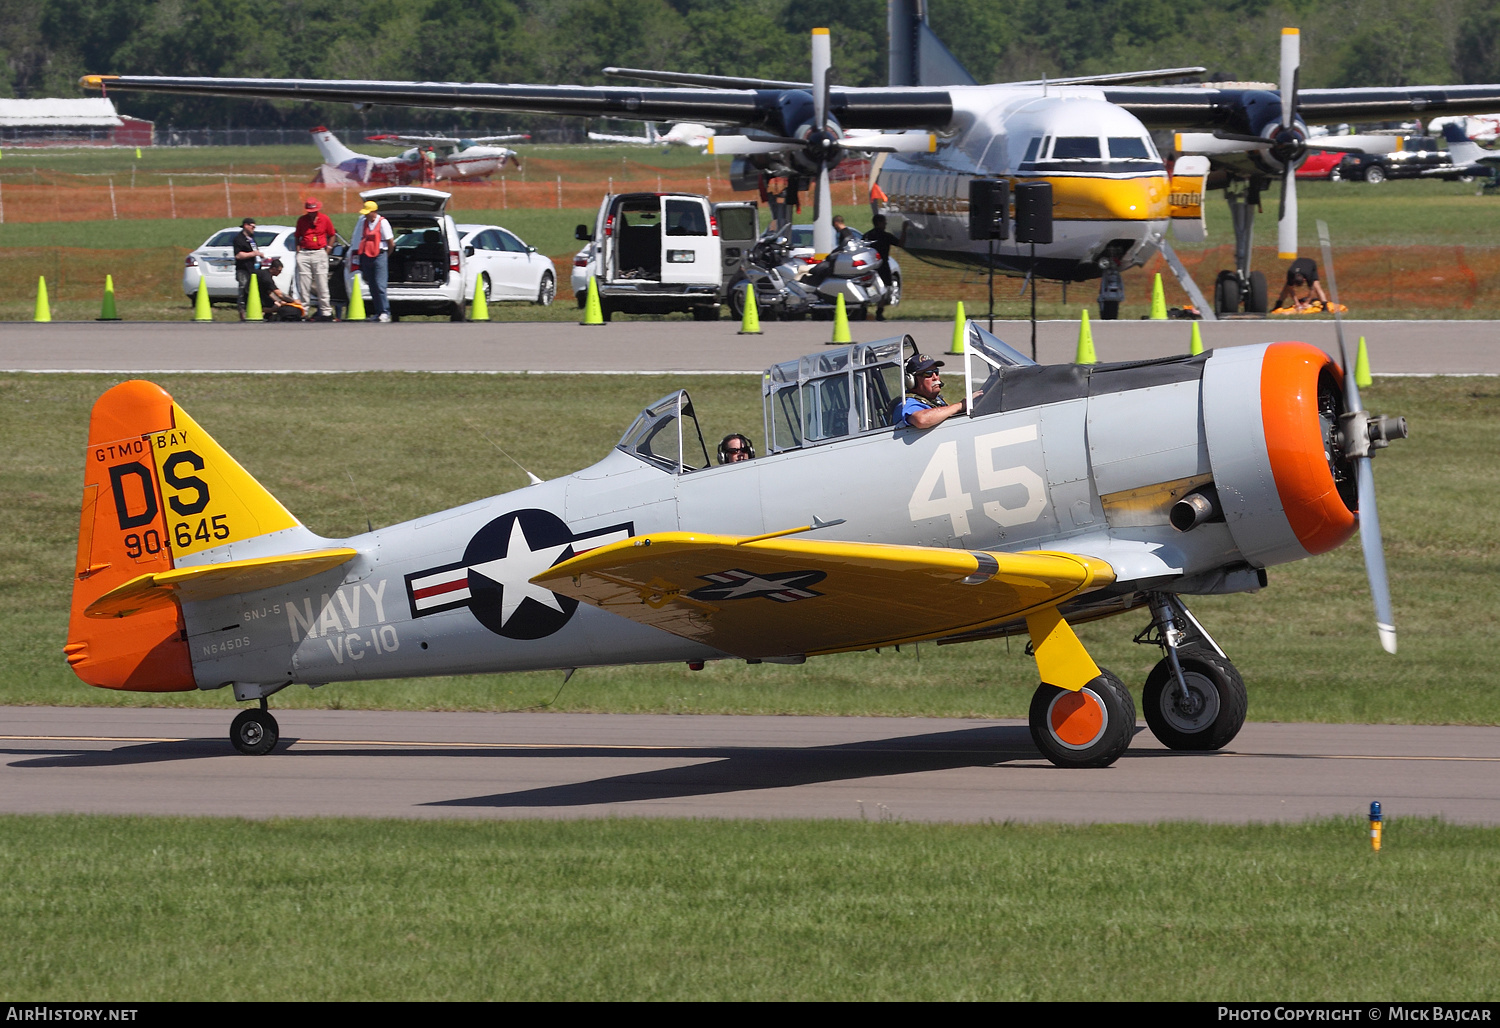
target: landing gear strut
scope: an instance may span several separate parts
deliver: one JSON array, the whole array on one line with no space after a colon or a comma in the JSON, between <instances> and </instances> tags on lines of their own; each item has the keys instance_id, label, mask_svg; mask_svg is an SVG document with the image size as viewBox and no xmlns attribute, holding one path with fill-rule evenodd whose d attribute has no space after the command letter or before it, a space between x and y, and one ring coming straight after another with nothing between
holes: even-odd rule
<instances>
[{"instance_id":1,"label":"landing gear strut","mask_svg":"<svg viewBox=\"0 0 1500 1028\"><path fill-rule=\"evenodd\" d=\"M1259 207L1261 189L1265 183L1258 180L1234 179L1225 186L1225 197L1228 204L1235 236L1235 269L1219 271L1215 282L1214 305L1216 314L1227 315L1240 313L1265 314L1269 310L1267 281L1263 273L1250 270L1255 215Z\"/></svg>"},{"instance_id":2,"label":"landing gear strut","mask_svg":"<svg viewBox=\"0 0 1500 1028\"><path fill-rule=\"evenodd\" d=\"M1144 716L1153 735L1171 749L1189 751L1217 750L1231 742L1243 725L1247 708L1247 693L1241 675L1196 622L1174 594L1153 592L1148 598L1154 621L1135 641L1158 644L1165 654L1150 672L1143 691Z\"/></svg>"},{"instance_id":3,"label":"landing gear strut","mask_svg":"<svg viewBox=\"0 0 1500 1028\"><path fill-rule=\"evenodd\" d=\"M236 750L245 755L262 755L272 752L279 740L279 727L275 718L269 713L267 701L262 696L259 708L243 710L233 720L230 731L230 741Z\"/></svg>"}]
</instances>

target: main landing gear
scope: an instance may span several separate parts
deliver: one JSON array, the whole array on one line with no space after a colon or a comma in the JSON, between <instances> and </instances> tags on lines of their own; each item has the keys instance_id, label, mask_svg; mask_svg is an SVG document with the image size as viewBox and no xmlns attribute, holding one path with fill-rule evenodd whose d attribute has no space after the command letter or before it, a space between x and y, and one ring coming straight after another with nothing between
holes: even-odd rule
<instances>
[{"instance_id":1,"label":"main landing gear","mask_svg":"<svg viewBox=\"0 0 1500 1028\"><path fill-rule=\"evenodd\" d=\"M1152 622L1134 641L1161 646L1164 655L1148 675L1143 692L1144 717L1153 735L1171 750L1210 751L1229 745L1244 724L1247 708L1246 688L1237 670L1173 593L1149 593ZM1135 732L1136 709L1130 693L1116 675L1101 668L1101 674L1075 693L1044 683L1035 692L1029 710L1029 729L1036 748L1055 766L1075 768L1109 767L1127 750Z\"/></svg>"},{"instance_id":2,"label":"main landing gear","mask_svg":"<svg viewBox=\"0 0 1500 1028\"><path fill-rule=\"evenodd\" d=\"M243 710L233 720L230 731L230 741L236 750L245 755L262 755L270 753L279 742L279 727L275 718L269 713L267 700L262 696L259 708Z\"/></svg>"},{"instance_id":3,"label":"main landing gear","mask_svg":"<svg viewBox=\"0 0 1500 1028\"><path fill-rule=\"evenodd\" d=\"M1236 669L1173 593L1151 593L1148 598L1154 621L1135 641L1159 645L1165 654L1148 675L1143 692L1144 716L1151 731L1159 741L1173 750L1208 751L1220 749L1234 739L1243 725L1247 710L1246 686Z\"/></svg>"}]
</instances>

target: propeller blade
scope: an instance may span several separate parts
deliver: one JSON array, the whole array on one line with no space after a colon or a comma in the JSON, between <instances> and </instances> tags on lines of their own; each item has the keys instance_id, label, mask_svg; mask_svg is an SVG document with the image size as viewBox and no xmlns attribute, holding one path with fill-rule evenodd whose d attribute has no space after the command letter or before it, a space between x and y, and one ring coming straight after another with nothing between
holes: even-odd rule
<instances>
[{"instance_id":1,"label":"propeller blade","mask_svg":"<svg viewBox=\"0 0 1500 1028\"><path fill-rule=\"evenodd\" d=\"M1376 502L1372 463L1370 457L1366 456L1357 460L1358 506L1358 517L1361 542L1367 574L1374 602L1377 632L1382 646L1388 653L1394 654L1398 651L1392 604Z\"/></svg>"},{"instance_id":2,"label":"propeller blade","mask_svg":"<svg viewBox=\"0 0 1500 1028\"><path fill-rule=\"evenodd\" d=\"M1298 215L1295 167L1289 164L1285 169L1283 174L1278 225L1278 237L1279 259L1288 260L1297 258L1298 226Z\"/></svg>"},{"instance_id":3,"label":"propeller blade","mask_svg":"<svg viewBox=\"0 0 1500 1028\"><path fill-rule=\"evenodd\" d=\"M828 28L813 28L812 33L812 73L815 110L814 122L821 128L826 128L828 111L827 112L829 70L831 65L831 43Z\"/></svg>"},{"instance_id":4,"label":"propeller blade","mask_svg":"<svg viewBox=\"0 0 1500 1028\"><path fill-rule=\"evenodd\" d=\"M1179 153L1202 154L1216 154L1239 153L1268 148L1270 142L1260 137L1242 136L1222 136L1214 133L1192 132L1176 133L1174 140L1174 147Z\"/></svg>"},{"instance_id":5,"label":"propeller blade","mask_svg":"<svg viewBox=\"0 0 1500 1028\"><path fill-rule=\"evenodd\" d=\"M1296 91L1296 76L1300 63L1300 30L1296 28L1283 28L1281 39L1280 74L1281 124L1283 128L1291 128L1295 111Z\"/></svg>"},{"instance_id":6,"label":"propeller blade","mask_svg":"<svg viewBox=\"0 0 1500 1028\"><path fill-rule=\"evenodd\" d=\"M813 249L816 254L827 254L835 248L836 238L832 223L832 206L829 170L825 164L819 171L816 200L813 240Z\"/></svg>"},{"instance_id":7,"label":"propeller blade","mask_svg":"<svg viewBox=\"0 0 1500 1028\"><path fill-rule=\"evenodd\" d=\"M883 152L890 153L915 153L936 152L936 135L931 133L889 133L868 137L843 138L839 141L842 149L873 153Z\"/></svg>"},{"instance_id":8,"label":"propeller blade","mask_svg":"<svg viewBox=\"0 0 1500 1028\"><path fill-rule=\"evenodd\" d=\"M799 149L804 145L798 140L786 140L778 138L761 138L742 135L717 135L707 139L707 153L712 154L739 155L764 154Z\"/></svg>"},{"instance_id":9,"label":"propeller blade","mask_svg":"<svg viewBox=\"0 0 1500 1028\"><path fill-rule=\"evenodd\" d=\"M1390 654L1396 653L1396 632L1375 494L1373 472L1370 456L1366 455L1356 459L1358 502L1358 517L1362 549L1375 609L1377 631L1382 647ZM1335 307L1335 325L1343 369L1347 412L1363 411L1361 400L1343 332L1341 316ZM1327 223L1319 219L1317 225L1330 301L1337 305L1338 293L1332 258L1331 243Z\"/></svg>"}]
</instances>

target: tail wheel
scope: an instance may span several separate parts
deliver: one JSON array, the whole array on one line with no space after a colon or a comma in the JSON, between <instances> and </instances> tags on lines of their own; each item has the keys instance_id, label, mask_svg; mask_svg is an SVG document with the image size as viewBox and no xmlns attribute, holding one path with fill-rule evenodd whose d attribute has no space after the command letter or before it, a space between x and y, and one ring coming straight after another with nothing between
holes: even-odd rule
<instances>
[{"instance_id":1,"label":"tail wheel","mask_svg":"<svg viewBox=\"0 0 1500 1028\"><path fill-rule=\"evenodd\" d=\"M551 306L556 293L555 277L549 272L545 272L542 277L539 286L536 304L543 307Z\"/></svg>"},{"instance_id":2,"label":"tail wheel","mask_svg":"<svg viewBox=\"0 0 1500 1028\"><path fill-rule=\"evenodd\" d=\"M1243 725L1247 710L1247 693L1242 678L1230 662L1216 653L1198 650L1179 650L1178 656L1187 690L1186 697L1178 686L1169 661L1164 658L1152 670L1145 683L1143 701L1145 719L1154 736L1171 749L1189 751L1219 750L1233 740Z\"/></svg>"},{"instance_id":3,"label":"tail wheel","mask_svg":"<svg viewBox=\"0 0 1500 1028\"><path fill-rule=\"evenodd\" d=\"M233 720L230 731L230 741L236 750L245 755L262 755L270 753L279 742L279 727L275 719L268 711L259 709L247 709L238 714Z\"/></svg>"},{"instance_id":4,"label":"tail wheel","mask_svg":"<svg viewBox=\"0 0 1500 1028\"><path fill-rule=\"evenodd\" d=\"M1035 745L1050 762L1060 767L1097 768L1110 766L1126 751L1135 732L1135 707L1131 695L1118 677L1101 668L1101 674L1075 693L1043 683L1033 696L1029 713L1029 727Z\"/></svg>"}]
</instances>

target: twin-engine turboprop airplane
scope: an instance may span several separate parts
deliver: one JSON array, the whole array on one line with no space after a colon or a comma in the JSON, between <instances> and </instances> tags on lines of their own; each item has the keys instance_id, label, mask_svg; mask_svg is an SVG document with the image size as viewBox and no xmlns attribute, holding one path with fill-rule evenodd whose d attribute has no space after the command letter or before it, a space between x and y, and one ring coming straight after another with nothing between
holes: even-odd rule
<instances>
[{"instance_id":1,"label":"twin-engine turboprop airplane","mask_svg":"<svg viewBox=\"0 0 1500 1028\"><path fill-rule=\"evenodd\" d=\"M1163 658L1144 684L1145 720L1158 738L1178 750L1219 749L1237 734L1247 711L1241 676L1183 604L1181 596L1262 589L1268 567L1336 548L1362 524L1382 643L1395 649L1368 455L1406 429L1360 410L1358 392L1322 350L1286 341L1130 364L1039 366L970 322L968 354L954 370L970 405L927 431L891 422L913 380L902 373L912 337L842 347L770 367L763 377L766 454L755 460L711 466L688 393L680 390L648 405L604 459L575 474L344 540L323 539L300 523L156 384L130 380L103 393L92 412L66 660L89 685L147 692L231 687L237 700L260 702L235 717L230 740L242 753L269 753L280 731L265 701L288 684L673 661L799 662L820 655L926 640L952 642L1027 634L1041 677L1029 717L1040 752L1059 766L1106 766L1124 753L1134 733L1135 703L1120 680L1094 663L1069 625L1146 607Z\"/></svg>"}]
</instances>

